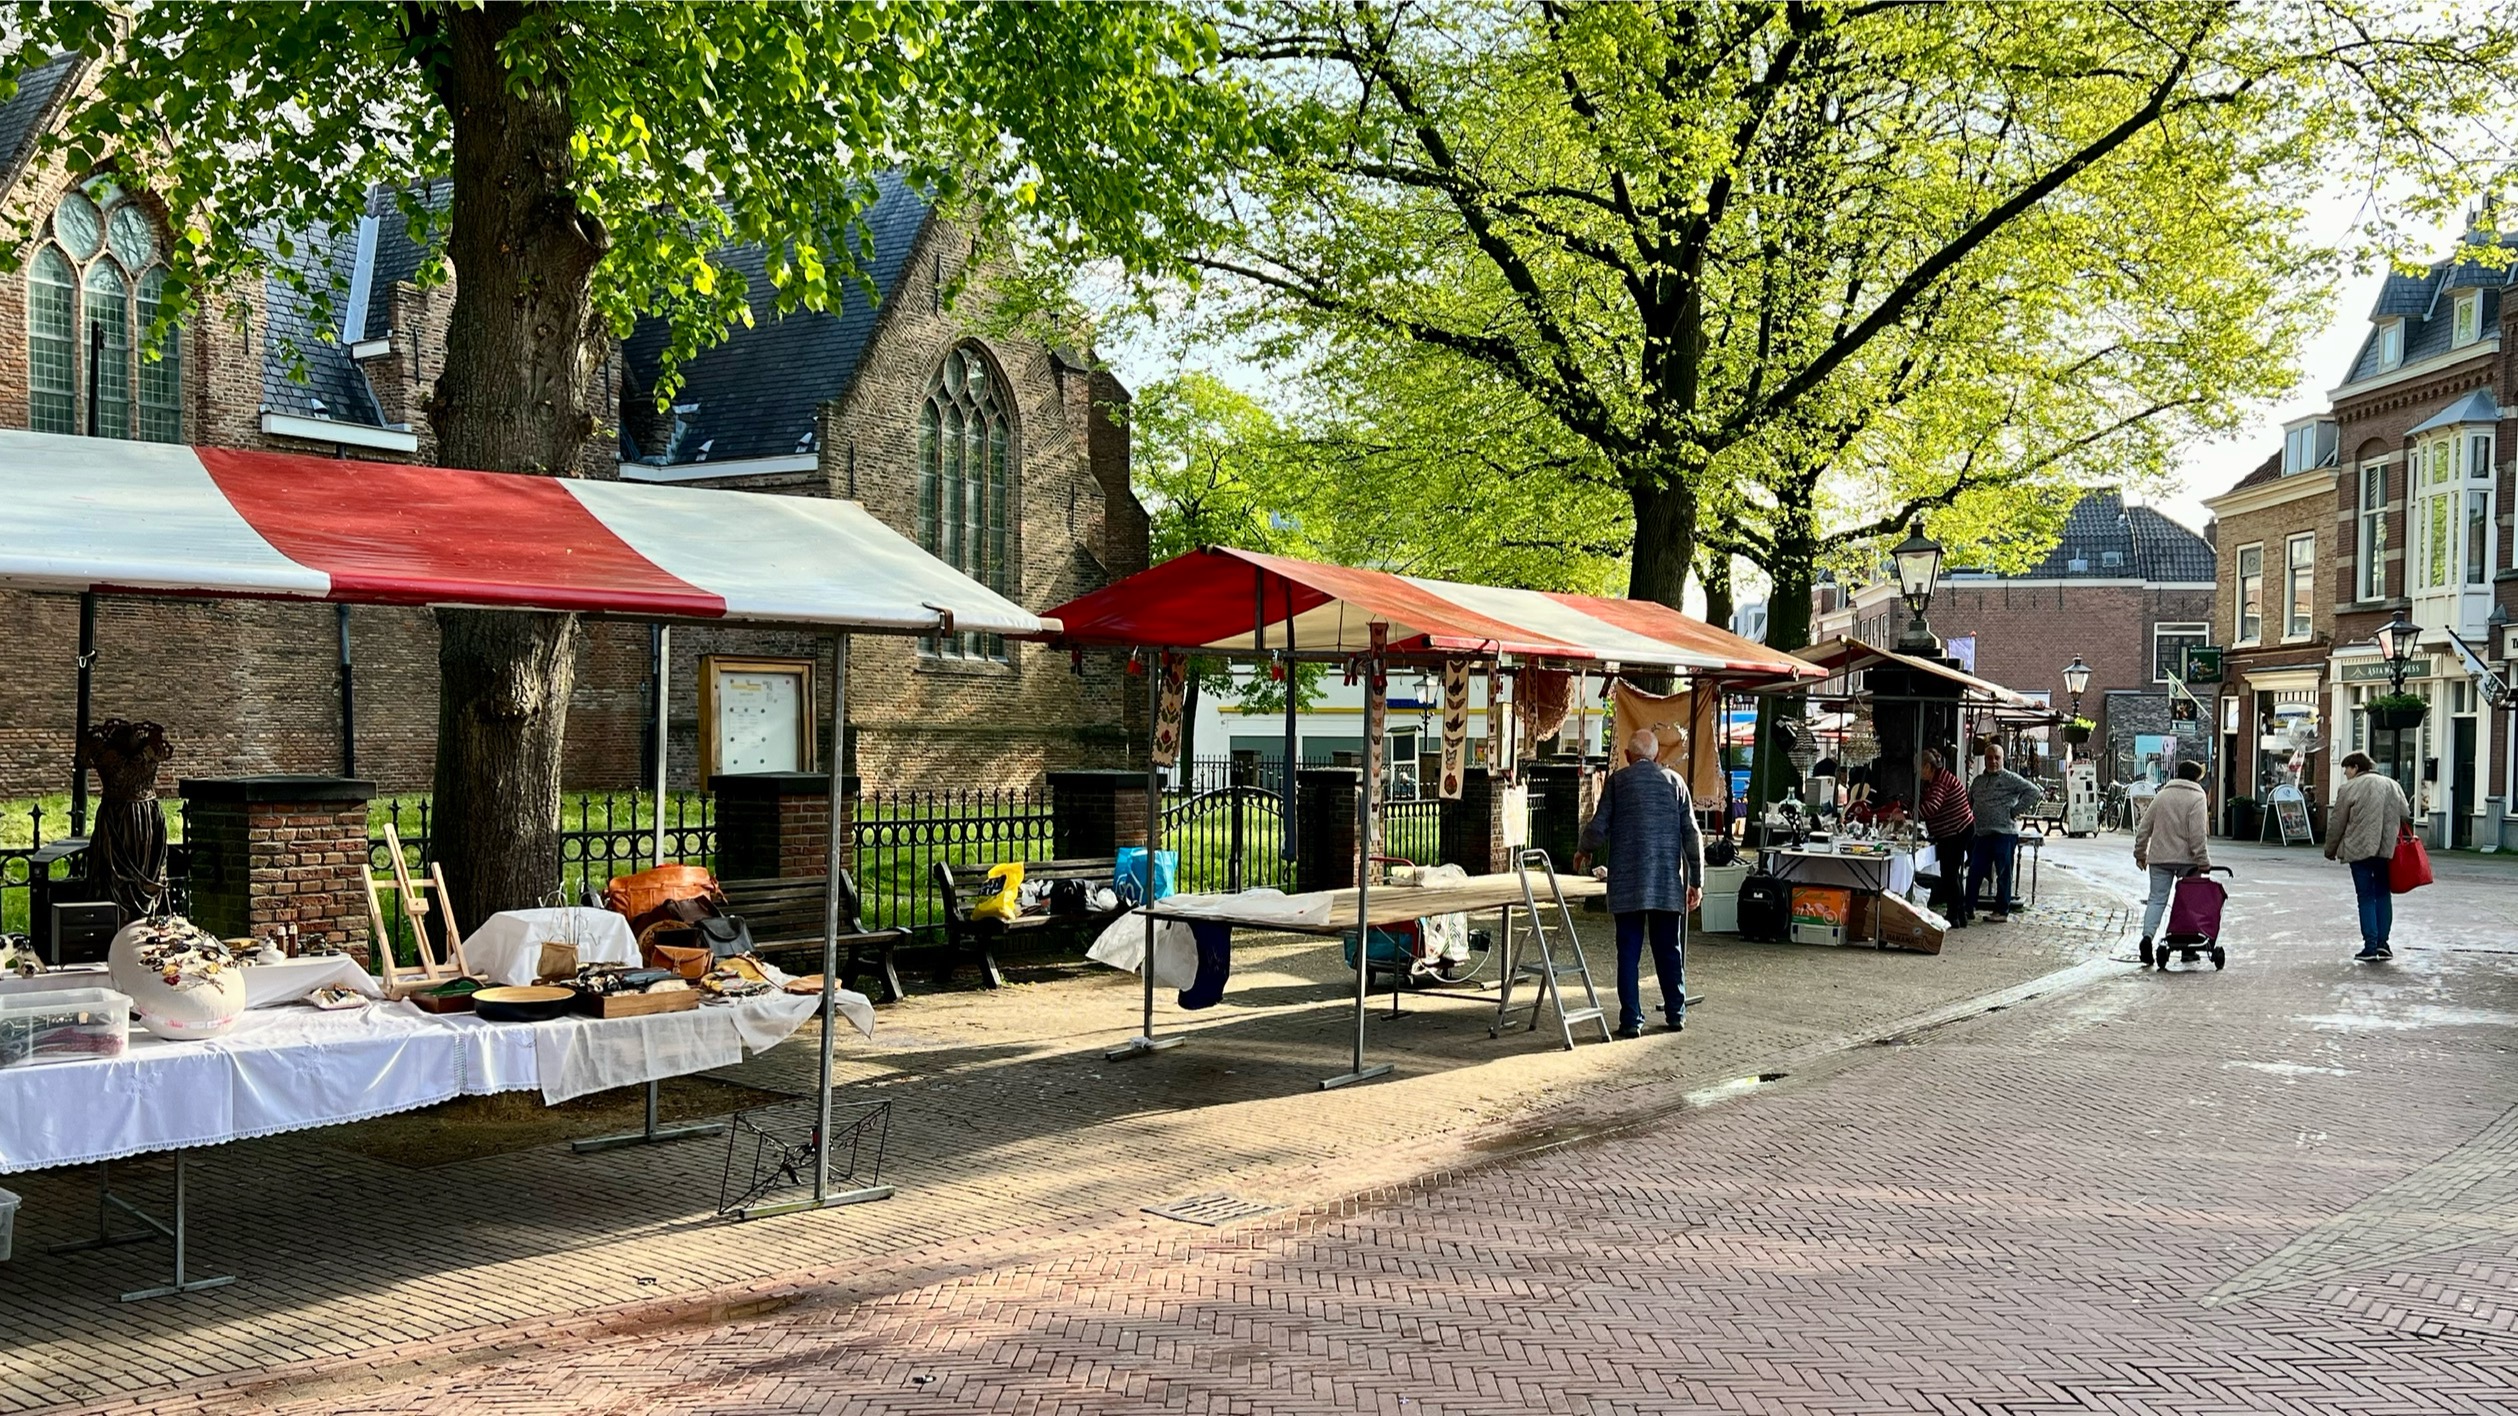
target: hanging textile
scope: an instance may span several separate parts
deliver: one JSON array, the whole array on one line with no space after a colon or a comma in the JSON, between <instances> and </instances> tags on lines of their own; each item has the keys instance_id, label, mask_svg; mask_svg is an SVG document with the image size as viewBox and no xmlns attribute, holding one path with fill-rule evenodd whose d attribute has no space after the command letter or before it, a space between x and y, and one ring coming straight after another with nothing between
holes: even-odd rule
<instances>
[{"instance_id":1,"label":"hanging textile","mask_svg":"<svg viewBox=\"0 0 2518 1416\"><path fill-rule=\"evenodd\" d=\"M1159 767L1171 767L1178 762L1181 744L1186 682L1186 657L1166 651L1162 658L1158 711L1152 738L1152 762Z\"/></svg>"},{"instance_id":2,"label":"hanging textile","mask_svg":"<svg viewBox=\"0 0 2518 1416\"><path fill-rule=\"evenodd\" d=\"M1681 773L1698 801L1718 802L1725 798L1726 776L1721 765L1718 692L1687 689L1665 695L1648 693L1620 679L1611 683L1614 718L1613 760L1622 760L1623 744L1638 730L1651 730L1658 740L1657 761Z\"/></svg>"},{"instance_id":3,"label":"hanging textile","mask_svg":"<svg viewBox=\"0 0 2518 1416\"><path fill-rule=\"evenodd\" d=\"M1487 747L1491 770L1497 774L1498 779L1509 783L1517 779L1518 762L1514 676L1504 673L1500 659L1490 665Z\"/></svg>"},{"instance_id":4,"label":"hanging textile","mask_svg":"<svg viewBox=\"0 0 2518 1416\"><path fill-rule=\"evenodd\" d=\"M1517 706L1520 730L1518 746L1521 757L1534 756L1538 743L1559 734L1574 712L1577 700L1577 687L1574 675L1568 672L1525 667L1517 672Z\"/></svg>"},{"instance_id":5,"label":"hanging textile","mask_svg":"<svg viewBox=\"0 0 2518 1416\"><path fill-rule=\"evenodd\" d=\"M1372 648L1366 668L1366 748L1364 790L1378 804L1384 783L1385 731L1387 711L1387 677L1384 649L1387 627L1377 623L1371 626ZM1369 813L1372 831L1362 847L1368 869L1372 858L1383 855L1384 812L1375 810Z\"/></svg>"},{"instance_id":6,"label":"hanging textile","mask_svg":"<svg viewBox=\"0 0 2518 1416\"><path fill-rule=\"evenodd\" d=\"M1443 712L1442 765L1440 796L1443 800L1461 800L1467 756L1467 731L1470 667L1466 660L1445 661L1442 672Z\"/></svg>"}]
</instances>

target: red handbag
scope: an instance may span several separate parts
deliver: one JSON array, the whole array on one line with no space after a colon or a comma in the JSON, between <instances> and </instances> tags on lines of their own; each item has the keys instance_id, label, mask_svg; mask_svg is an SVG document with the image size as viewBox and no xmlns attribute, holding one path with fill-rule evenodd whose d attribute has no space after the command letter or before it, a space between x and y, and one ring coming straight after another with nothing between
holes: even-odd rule
<instances>
[{"instance_id":1,"label":"red handbag","mask_svg":"<svg viewBox=\"0 0 2518 1416\"><path fill-rule=\"evenodd\" d=\"M2433 882L2433 875L2426 848L2408 823L2400 823L2397 844L2390 863L2389 882L2391 894L2404 894Z\"/></svg>"}]
</instances>

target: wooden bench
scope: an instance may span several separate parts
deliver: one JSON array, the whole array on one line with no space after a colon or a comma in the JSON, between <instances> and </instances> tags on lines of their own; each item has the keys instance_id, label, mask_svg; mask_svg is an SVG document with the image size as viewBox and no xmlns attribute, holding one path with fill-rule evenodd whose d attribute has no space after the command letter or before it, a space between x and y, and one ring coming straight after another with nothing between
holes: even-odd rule
<instances>
[{"instance_id":1,"label":"wooden bench","mask_svg":"<svg viewBox=\"0 0 2518 1416\"><path fill-rule=\"evenodd\" d=\"M1010 934L1048 928L1063 928L1091 932L1127 911L1125 906L1115 910L1063 915L1030 914L1008 921L970 918L970 906L991 894L989 873L996 863L960 864L938 861L933 869L942 904L947 946L933 976L938 986L947 985L964 949L978 953L984 987L999 987L1004 980L995 956L996 945ZM1100 886L1111 885L1116 873L1115 857L1024 862L1024 882L1076 879Z\"/></svg>"},{"instance_id":2,"label":"wooden bench","mask_svg":"<svg viewBox=\"0 0 2518 1416\"><path fill-rule=\"evenodd\" d=\"M817 877L720 881L725 913L743 918L758 953L796 974L819 973L824 926L825 880ZM852 988L869 952L878 986L877 1002L894 1002L903 996L894 952L910 937L909 929L870 929L862 922L859 894L852 878L844 871L840 877L839 945L845 952L838 982ZM811 961L802 965L788 961L808 953Z\"/></svg>"}]
</instances>

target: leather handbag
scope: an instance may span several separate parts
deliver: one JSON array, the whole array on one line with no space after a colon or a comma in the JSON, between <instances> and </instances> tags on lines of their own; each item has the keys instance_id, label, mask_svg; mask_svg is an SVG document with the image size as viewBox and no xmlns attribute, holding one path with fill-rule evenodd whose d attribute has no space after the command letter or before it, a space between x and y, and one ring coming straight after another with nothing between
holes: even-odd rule
<instances>
[{"instance_id":1,"label":"leather handbag","mask_svg":"<svg viewBox=\"0 0 2518 1416\"><path fill-rule=\"evenodd\" d=\"M2389 882L2391 894L2404 894L2433 882L2433 875L2426 848L2408 823L2400 823L2397 843L2390 863Z\"/></svg>"},{"instance_id":2,"label":"leather handbag","mask_svg":"<svg viewBox=\"0 0 2518 1416\"><path fill-rule=\"evenodd\" d=\"M754 945L747 923L742 917L724 914L714 899L702 897L670 901L667 907L672 915L690 927L716 959L753 952Z\"/></svg>"}]
</instances>

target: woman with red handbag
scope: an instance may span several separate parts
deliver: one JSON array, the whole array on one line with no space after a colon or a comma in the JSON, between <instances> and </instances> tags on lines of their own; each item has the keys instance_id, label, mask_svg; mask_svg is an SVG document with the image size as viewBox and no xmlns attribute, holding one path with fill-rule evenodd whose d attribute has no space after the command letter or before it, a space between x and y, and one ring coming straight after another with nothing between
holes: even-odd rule
<instances>
[{"instance_id":1,"label":"woman with red handbag","mask_svg":"<svg viewBox=\"0 0 2518 1416\"><path fill-rule=\"evenodd\" d=\"M2355 958L2364 962L2391 959L2393 866L2412 811L2403 791L2391 778L2375 770L2376 763L2364 752L2354 751L2341 758L2347 777L2338 790L2329 817L2325 856L2345 862L2351 871L2359 908L2362 948Z\"/></svg>"}]
</instances>

